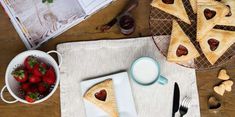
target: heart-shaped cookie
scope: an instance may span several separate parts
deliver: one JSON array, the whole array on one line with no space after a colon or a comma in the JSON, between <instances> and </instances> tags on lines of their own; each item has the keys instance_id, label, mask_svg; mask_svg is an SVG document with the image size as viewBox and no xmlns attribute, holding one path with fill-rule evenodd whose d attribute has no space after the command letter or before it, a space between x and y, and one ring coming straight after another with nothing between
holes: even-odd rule
<instances>
[{"instance_id":1,"label":"heart-shaped cookie","mask_svg":"<svg viewBox=\"0 0 235 117\"><path fill-rule=\"evenodd\" d=\"M100 91L95 93L95 97L99 100L104 101L106 100L107 94L106 90L102 89L104 90L100 90Z\"/></svg>"},{"instance_id":2,"label":"heart-shaped cookie","mask_svg":"<svg viewBox=\"0 0 235 117\"><path fill-rule=\"evenodd\" d=\"M224 69L220 70L220 71L218 75L218 78L222 80L227 80L231 77L226 73L228 72Z\"/></svg>"},{"instance_id":3,"label":"heart-shaped cookie","mask_svg":"<svg viewBox=\"0 0 235 117\"><path fill-rule=\"evenodd\" d=\"M218 86L215 86L214 89L215 92L220 95L223 96L225 91L225 85L223 83Z\"/></svg>"},{"instance_id":4,"label":"heart-shaped cookie","mask_svg":"<svg viewBox=\"0 0 235 117\"><path fill-rule=\"evenodd\" d=\"M234 81L228 80L227 81L223 81L225 82L221 83L225 85L225 90L229 92L232 90L233 82Z\"/></svg>"}]
</instances>

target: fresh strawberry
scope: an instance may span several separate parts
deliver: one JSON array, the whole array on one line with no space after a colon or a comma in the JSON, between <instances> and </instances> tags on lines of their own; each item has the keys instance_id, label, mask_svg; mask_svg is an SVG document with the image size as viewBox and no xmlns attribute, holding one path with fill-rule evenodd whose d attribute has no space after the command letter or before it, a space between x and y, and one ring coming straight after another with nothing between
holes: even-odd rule
<instances>
[{"instance_id":1,"label":"fresh strawberry","mask_svg":"<svg viewBox=\"0 0 235 117\"><path fill-rule=\"evenodd\" d=\"M38 63L40 64L36 64L33 69L33 74L40 77L44 75L45 75L47 66L45 63Z\"/></svg>"},{"instance_id":2,"label":"fresh strawberry","mask_svg":"<svg viewBox=\"0 0 235 117\"><path fill-rule=\"evenodd\" d=\"M30 75L29 78L29 82L32 83L39 83L41 80L42 79L38 76L34 75Z\"/></svg>"},{"instance_id":3,"label":"fresh strawberry","mask_svg":"<svg viewBox=\"0 0 235 117\"><path fill-rule=\"evenodd\" d=\"M32 56L28 56L25 60L24 62L24 66L30 71L32 71L34 66L38 63L38 62L37 58Z\"/></svg>"},{"instance_id":4,"label":"fresh strawberry","mask_svg":"<svg viewBox=\"0 0 235 117\"><path fill-rule=\"evenodd\" d=\"M54 69L51 67L47 70L47 71L45 75L43 77L43 81L48 84L51 85L55 83L56 79L56 77Z\"/></svg>"},{"instance_id":5,"label":"fresh strawberry","mask_svg":"<svg viewBox=\"0 0 235 117\"><path fill-rule=\"evenodd\" d=\"M13 71L12 74L15 79L19 82L23 82L27 81L28 77L28 75L27 71L26 71L23 69L20 69Z\"/></svg>"},{"instance_id":6,"label":"fresh strawberry","mask_svg":"<svg viewBox=\"0 0 235 117\"><path fill-rule=\"evenodd\" d=\"M43 83L38 84L38 90L40 94L42 94L46 92L49 87L49 85L45 83L41 82Z\"/></svg>"},{"instance_id":7,"label":"fresh strawberry","mask_svg":"<svg viewBox=\"0 0 235 117\"><path fill-rule=\"evenodd\" d=\"M30 89L26 92L29 93L38 93L38 89L36 84L31 84Z\"/></svg>"},{"instance_id":8,"label":"fresh strawberry","mask_svg":"<svg viewBox=\"0 0 235 117\"><path fill-rule=\"evenodd\" d=\"M25 100L28 102L32 103L36 101L38 99L39 95L38 93L29 93L25 96Z\"/></svg>"},{"instance_id":9,"label":"fresh strawberry","mask_svg":"<svg viewBox=\"0 0 235 117\"><path fill-rule=\"evenodd\" d=\"M28 91L30 90L31 84L29 83L23 83L22 85L21 83L21 88L22 90L27 92Z\"/></svg>"}]
</instances>

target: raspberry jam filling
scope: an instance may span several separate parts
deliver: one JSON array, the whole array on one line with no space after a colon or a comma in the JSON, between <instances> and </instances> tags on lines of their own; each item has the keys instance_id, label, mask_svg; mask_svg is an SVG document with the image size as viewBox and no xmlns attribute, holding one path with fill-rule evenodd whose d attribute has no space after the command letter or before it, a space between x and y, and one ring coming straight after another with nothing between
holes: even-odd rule
<instances>
[{"instance_id":1,"label":"raspberry jam filling","mask_svg":"<svg viewBox=\"0 0 235 117\"><path fill-rule=\"evenodd\" d=\"M188 50L185 46L181 45L179 45L178 49L177 47L176 55L179 57L184 56L188 54Z\"/></svg>"}]
</instances>

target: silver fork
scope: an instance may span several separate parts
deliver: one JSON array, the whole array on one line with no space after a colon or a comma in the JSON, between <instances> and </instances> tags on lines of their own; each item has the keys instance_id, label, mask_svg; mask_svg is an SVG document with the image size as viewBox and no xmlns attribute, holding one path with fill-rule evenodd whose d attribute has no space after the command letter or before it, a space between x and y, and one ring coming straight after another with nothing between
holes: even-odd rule
<instances>
[{"instance_id":1,"label":"silver fork","mask_svg":"<svg viewBox=\"0 0 235 117\"><path fill-rule=\"evenodd\" d=\"M180 110L180 117L183 117L188 111L189 105L190 107L191 97L186 96L183 100L180 107L179 112Z\"/></svg>"}]
</instances>

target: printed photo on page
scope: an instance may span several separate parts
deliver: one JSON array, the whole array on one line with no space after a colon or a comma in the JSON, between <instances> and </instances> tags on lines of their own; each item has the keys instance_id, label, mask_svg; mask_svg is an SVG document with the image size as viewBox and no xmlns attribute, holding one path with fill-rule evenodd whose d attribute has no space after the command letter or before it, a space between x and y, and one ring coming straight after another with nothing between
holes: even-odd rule
<instances>
[{"instance_id":1,"label":"printed photo on page","mask_svg":"<svg viewBox=\"0 0 235 117\"><path fill-rule=\"evenodd\" d=\"M11 19L13 24L20 36L22 40L28 49L34 49L40 46L44 42L58 35L84 20L86 17L94 12L97 12L91 9L98 10L106 5L107 5L107 1L111 2L113 0L54 0L53 3L43 3L42 0L26 0L22 1L18 0L2 0L1 3Z\"/></svg>"}]
</instances>

